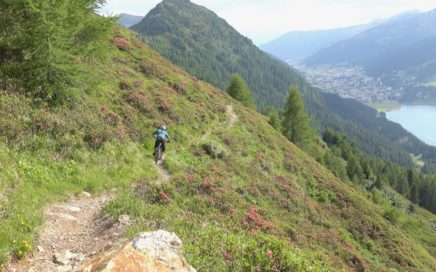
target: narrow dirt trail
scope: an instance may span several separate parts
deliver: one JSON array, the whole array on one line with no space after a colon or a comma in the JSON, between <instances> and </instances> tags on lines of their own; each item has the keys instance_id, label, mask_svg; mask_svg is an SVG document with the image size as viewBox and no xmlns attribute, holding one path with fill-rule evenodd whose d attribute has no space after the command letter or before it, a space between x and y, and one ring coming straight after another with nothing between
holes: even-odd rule
<instances>
[{"instance_id":1,"label":"narrow dirt trail","mask_svg":"<svg viewBox=\"0 0 436 272\"><path fill-rule=\"evenodd\" d=\"M163 162L165 158L164 157L161 161L156 164L156 168L158 173L158 179L154 182L156 182L156 184L168 183L170 181L171 177L169 172L164 167L162 163ZM227 105L226 107L226 111L229 116L230 117L228 122L227 129L229 129L233 127L238 121L238 117L236 113L234 112L233 105ZM206 140L212 133L212 129L210 128L197 140L192 142L196 144Z\"/></svg>"},{"instance_id":2,"label":"narrow dirt trail","mask_svg":"<svg viewBox=\"0 0 436 272\"><path fill-rule=\"evenodd\" d=\"M45 220L44 229L38 241L37 246L32 254L25 259L17 262L12 261L4 271L10 272L14 271L21 272L62 272L77 271L82 263L94 255L100 250L118 240L125 230L130 224L130 219L126 216L121 216L117 222L110 218L103 218L100 216L102 208L113 198L107 194L95 197L85 193L78 197L74 198L67 202L49 205L44 212Z\"/></svg>"},{"instance_id":3,"label":"narrow dirt trail","mask_svg":"<svg viewBox=\"0 0 436 272\"><path fill-rule=\"evenodd\" d=\"M235 125L238 121L238 117L236 113L234 112L233 105L228 105L226 109L227 113L231 116L230 117L229 123L227 129L229 129Z\"/></svg>"},{"instance_id":4,"label":"narrow dirt trail","mask_svg":"<svg viewBox=\"0 0 436 272\"><path fill-rule=\"evenodd\" d=\"M238 117L236 113L234 112L233 105L227 105L226 108L226 112L229 116L230 118L228 121L228 123L226 129L229 129L235 125L238 121ZM207 139L212 133L214 129L214 128L219 127L222 125L217 119L210 128L206 130L206 131L202 136L191 142L191 143L196 144L198 144Z\"/></svg>"},{"instance_id":5,"label":"narrow dirt trail","mask_svg":"<svg viewBox=\"0 0 436 272\"><path fill-rule=\"evenodd\" d=\"M161 161L156 164L156 168L159 176L157 181L155 182L158 184L167 183L169 182L171 177L169 172L164 167L162 163L163 163L164 157Z\"/></svg>"},{"instance_id":6,"label":"narrow dirt trail","mask_svg":"<svg viewBox=\"0 0 436 272\"><path fill-rule=\"evenodd\" d=\"M81 196L73 198L65 203L50 204L44 211L45 223L43 227L44 229L38 241L36 249L23 260L10 262L6 268L0 271L11 272L71 272L78 271L81 265L87 260L91 258L106 247L117 241L131 223L128 216L121 216L116 223L112 218L101 218L101 212L104 206L111 200L112 196L108 194L100 196L93 196L84 192ZM155 165L159 176L156 183L168 183L171 177L169 172L164 168L162 161ZM238 121L238 117L235 112L232 105L227 105L226 110L229 117L227 129L232 128ZM213 133L211 128L201 137L200 142L205 140Z\"/></svg>"}]
</instances>

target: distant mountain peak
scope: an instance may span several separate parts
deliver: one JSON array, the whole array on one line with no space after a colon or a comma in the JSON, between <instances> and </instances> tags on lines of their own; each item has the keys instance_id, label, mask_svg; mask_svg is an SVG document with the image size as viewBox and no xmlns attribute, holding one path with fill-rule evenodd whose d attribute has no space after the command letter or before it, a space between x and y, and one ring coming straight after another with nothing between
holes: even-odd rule
<instances>
[{"instance_id":1,"label":"distant mountain peak","mask_svg":"<svg viewBox=\"0 0 436 272\"><path fill-rule=\"evenodd\" d=\"M135 25L141 21L144 17L144 16L133 15L131 14L126 13L122 13L118 15L119 19L118 18L118 23L123 26L127 28L131 27L131 26Z\"/></svg>"},{"instance_id":2,"label":"distant mountain peak","mask_svg":"<svg viewBox=\"0 0 436 272\"><path fill-rule=\"evenodd\" d=\"M192 4L192 2L188 0L165 0L161 1L164 3L167 2L171 3L184 4Z\"/></svg>"}]
</instances>

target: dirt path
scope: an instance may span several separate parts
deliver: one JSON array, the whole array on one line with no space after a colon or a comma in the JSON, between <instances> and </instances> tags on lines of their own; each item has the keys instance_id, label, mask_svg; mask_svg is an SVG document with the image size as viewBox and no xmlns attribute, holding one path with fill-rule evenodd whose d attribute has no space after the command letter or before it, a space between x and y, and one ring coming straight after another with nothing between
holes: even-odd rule
<instances>
[{"instance_id":1,"label":"dirt path","mask_svg":"<svg viewBox=\"0 0 436 272\"><path fill-rule=\"evenodd\" d=\"M169 182L170 178L171 178L169 172L165 169L163 165L162 165L164 158L161 161L156 164L157 172L158 170L159 177L157 181L158 184L165 183Z\"/></svg>"},{"instance_id":2,"label":"dirt path","mask_svg":"<svg viewBox=\"0 0 436 272\"><path fill-rule=\"evenodd\" d=\"M128 216L121 216L117 222L110 218L101 218L100 214L102 209L110 200L112 196L106 194L98 197L94 197L84 192L80 197L74 198L65 203L51 205L44 211L45 219L44 229L41 235L36 249L24 260L17 262L11 262L5 271L30 272L57 272L78 271L79 266L86 260L94 255L100 250L118 240L130 223Z\"/></svg>"},{"instance_id":3,"label":"dirt path","mask_svg":"<svg viewBox=\"0 0 436 272\"><path fill-rule=\"evenodd\" d=\"M235 124L236 124L237 121L238 123L238 117L236 113L234 112L233 105L228 105L227 108L227 112L230 116L230 120L229 121L228 128L226 129L230 129Z\"/></svg>"},{"instance_id":4,"label":"dirt path","mask_svg":"<svg viewBox=\"0 0 436 272\"><path fill-rule=\"evenodd\" d=\"M167 183L169 182L171 177L169 172L166 170L162 164L165 158L163 158L160 162L156 164L156 168L159 176L157 180L156 181L157 184ZM228 124L227 129L229 129L235 125L238 121L238 117L236 113L234 112L233 105L227 105L226 110L227 113L230 117ZM197 144L205 140L211 135L212 131L212 129L208 129L196 142Z\"/></svg>"}]
</instances>

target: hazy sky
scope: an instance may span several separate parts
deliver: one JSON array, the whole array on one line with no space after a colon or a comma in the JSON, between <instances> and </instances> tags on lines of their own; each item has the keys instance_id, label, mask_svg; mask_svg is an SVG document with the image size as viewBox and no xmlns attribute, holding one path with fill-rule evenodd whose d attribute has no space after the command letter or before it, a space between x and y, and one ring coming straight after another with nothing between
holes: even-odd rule
<instances>
[{"instance_id":1,"label":"hazy sky","mask_svg":"<svg viewBox=\"0 0 436 272\"><path fill-rule=\"evenodd\" d=\"M250 38L258 45L291 30L306 30L323 29L347 26L370 22L377 19L386 18L406 11L413 10L427 11L436 8L436 0L190 0L193 2L212 10L227 21L240 32ZM103 13L119 14L123 12L138 15L144 15L161 1L157 0L108 0Z\"/></svg>"}]
</instances>

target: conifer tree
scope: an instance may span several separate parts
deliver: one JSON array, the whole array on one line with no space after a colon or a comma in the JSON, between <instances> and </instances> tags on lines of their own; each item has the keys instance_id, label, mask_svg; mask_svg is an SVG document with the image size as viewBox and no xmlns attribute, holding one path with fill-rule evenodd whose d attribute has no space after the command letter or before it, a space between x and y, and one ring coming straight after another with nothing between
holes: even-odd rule
<instances>
[{"instance_id":1,"label":"conifer tree","mask_svg":"<svg viewBox=\"0 0 436 272\"><path fill-rule=\"evenodd\" d=\"M385 179L382 175L378 175L375 182L374 186L378 189L381 190L386 183Z\"/></svg>"},{"instance_id":2,"label":"conifer tree","mask_svg":"<svg viewBox=\"0 0 436 272\"><path fill-rule=\"evenodd\" d=\"M418 186L415 184L414 183L411 187L410 192L410 199L414 204L418 204L419 202L419 195Z\"/></svg>"},{"instance_id":3,"label":"conifer tree","mask_svg":"<svg viewBox=\"0 0 436 272\"><path fill-rule=\"evenodd\" d=\"M255 109L255 103L254 105L252 94L247 85L244 79L238 74L233 74L230 81L229 85L227 89L227 93L235 99L242 103L245 106L250 108Z\"/></svg>"},{"instance_id":4,"label":"conifer tree","mask_svg":"<svg viewBox=\"0 0 436 272\"><path fill-rule=\"evenodd\" d=\"M351 156L348 161L347 164L347 173L350 179L352 180L357 179L355 180L360 180L363 176L363 171L362 167L357 159L353 156Z\"/></svg>"},{"instance_id":5,"label":"conifer tree","mask_svg":"<svg viewBox=\"0 0 436 272\"><path fill-rule=\"evenodd\" d=\"M0 66L0 83L5 87L10 87L27 95L46 100L57 100L64 96L65 88L77 86L83 82L87 74L85 71L79 71L77 63L96 56L100 45L110 31L110 20L95 14L98 8L103 4L105 0L59 0L55 1L47 0L15 0L2 3L1 12L0 47L3 61Z\"/></svg>"},{"instance_id":6,"label":"conifer tree","mask_svg":"<svg viewBox=\"0 0 436 272\"><path fill-rule=\"evenodd\" d=\"M313 132L310 126L310 118L304 110L304 102L300 96L299 92L299 88L296 84L290 87L289 94L285 107L282 125L284 135L291 141L296 144L300 146L305 146L313 141Z\"/></svg>"},{"instance_id":7,"label":"conifer tree","mask_svg":"<svg viewBox=\"0 0 436 272\"><path fill-rule=\"evenodd\" d=\"M277 130L281 132L282 130L281 117L281 113L277 110L273 108L268 108L267 111L266 115L268 118L268 123Z\"/></svg>"}]
</instances>

